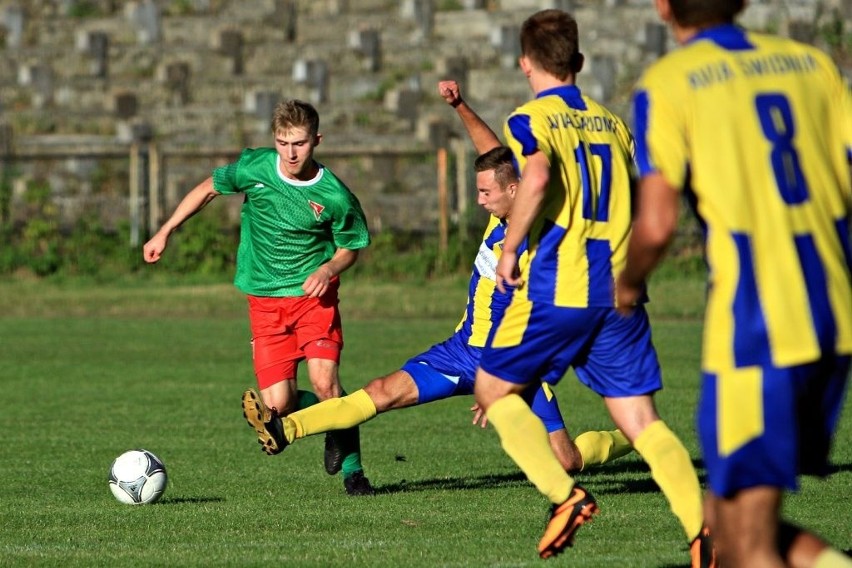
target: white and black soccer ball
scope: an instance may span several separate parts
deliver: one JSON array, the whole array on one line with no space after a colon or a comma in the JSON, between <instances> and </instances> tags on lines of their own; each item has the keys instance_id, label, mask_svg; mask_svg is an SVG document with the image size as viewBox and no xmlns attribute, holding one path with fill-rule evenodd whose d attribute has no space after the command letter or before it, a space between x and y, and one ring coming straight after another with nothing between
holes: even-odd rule
<instances>
[{"instance_id":1,"label":"white and black soccer ball","mask_svg":"<svg viewBox=\"0 0 852 568\"><path fill-rule=\"evenodd\" d=\"M168 479L165 467L161 460L151 452L143 449L126 451L115 459L109 471L109 487L116 499L122 503L134 505L155 503L161 498L166 488Z\"/></svg>"}]
</instances>

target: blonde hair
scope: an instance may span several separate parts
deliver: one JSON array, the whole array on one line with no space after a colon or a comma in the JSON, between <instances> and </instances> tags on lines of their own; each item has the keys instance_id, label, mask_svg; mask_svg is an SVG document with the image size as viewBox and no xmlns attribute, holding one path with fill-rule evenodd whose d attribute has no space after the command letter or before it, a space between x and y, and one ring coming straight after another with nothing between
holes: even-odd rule
<instances>
[{"instance_id":1,"label":"blonde hair","mask_svg":"<svg viewBox=\"0 0 852 568\"><path fill-rule=\"evenodd\" d=\"M287 130L293 128L305 128L310 136L316 136L319 131L319 115L316 109L309 103L296 99L290 99L278 103L275 108L271 122L271 130L273 135L282 130Z\"/></svg>"}]
</instances>

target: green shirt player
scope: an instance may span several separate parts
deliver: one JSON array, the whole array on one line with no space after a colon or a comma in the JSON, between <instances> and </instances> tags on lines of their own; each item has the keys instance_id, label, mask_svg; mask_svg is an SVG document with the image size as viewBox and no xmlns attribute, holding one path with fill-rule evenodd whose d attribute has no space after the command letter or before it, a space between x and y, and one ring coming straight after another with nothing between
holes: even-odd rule
<instances>
[{"instance_id":1,"label":"green shirt player","mask_svg":"<svg viewBox=\"0 0 852 568\"><path fill-rule=\"evenodd\" d=\"M330 170L313 159L314 148L321 142L318 113L312 105L295 99L278 103L271 122L275 148L245 149L237 161L218 168L185 196L169 219L143 247L145 262L157 263L166 247L170 236L182 223L219 195L242 194L241 235L234 283L248 298L254 370L260 393L250 389L243 394L243 410L248 423L256 429L263 450L271 456L282 450L264 433L263 424L274 415L286 415L317 400L343 396L338 370L343 340L338 303L339 275L357 261L358 251L370 243L366 220L357 198ZM326 436L325 468L330 475L343 469L345 490L351 495L373 494L373 490L361 467L358 429L351 429ZM296 390L297 364L305 359L314 393Z\"/></svg>"}]
</instances>

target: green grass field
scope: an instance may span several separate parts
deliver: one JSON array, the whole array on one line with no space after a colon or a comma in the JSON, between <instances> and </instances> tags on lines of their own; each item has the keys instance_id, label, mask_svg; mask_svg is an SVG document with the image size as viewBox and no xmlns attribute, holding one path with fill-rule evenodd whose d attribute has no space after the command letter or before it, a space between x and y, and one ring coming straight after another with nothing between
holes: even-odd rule
<instances>
[{"instance_id":1,"label":"green grass field","mask_svg":"<svg viewBox=\"0 0 852 568\"><path fill-rule=\"evenodd\" d=\"M548 505L501 450L494 430L472 427L468 397L382 415L362 427L363 458L368 475L380 493L374 498L347 498L340 479L323 473L321 436L302 440L274 458L263 454L241 415L240 394L253 384L244 298L228 285L123 284L112 288L18 280L0 283L0 428L3 432L0 477L0 566L540 566L535 550ZM449 335L464 304L464 280L414 285L344 283L343 306L347 341L341 370L345 386L353 391L373 377L394 370L410 356ZM675 567L688 565L687 541L640 459L631 456L578 477L598 498L602 513L578 533L576 546L548 564L579 566ZM667 388L657 397L661 414L682 437L699 466L693 423L700 341L700 283L678 284L657 293L662 302L651 310ZM787 513L845 550L852 548L852 409L848 400L834 454L838 473L827 481L805 480L801 492L786 502ZM112 459L136 446L153 450L166 464L171 482L161 503L143 507L120 505L111 495L105 478ZM612 428L601 403L569 376L556 389L571 432Z\"/></svg>"}]
</instances>

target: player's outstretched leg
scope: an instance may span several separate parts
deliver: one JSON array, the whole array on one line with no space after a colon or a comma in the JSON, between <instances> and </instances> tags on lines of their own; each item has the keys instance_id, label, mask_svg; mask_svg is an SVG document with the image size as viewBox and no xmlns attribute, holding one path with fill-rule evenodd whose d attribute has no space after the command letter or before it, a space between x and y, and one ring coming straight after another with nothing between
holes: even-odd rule
<instances>
[{"instance_id":1,"label":"player's outstretched leg","mask_svg":"<svg viewBox=\"0 0 852 568\"><path fill-rule=\"evenodd\" d=\"M538 551L541 558L545 559L560 553L566 548L573 545L573 538L578 528L586 522L592 520L592 515L598 513L599 509L593 496L579 485L575 485L566 501L559 505L553 505L544 534L538 546Z\"/></svg>"},{"instance_id":2,"label":"player's outstretched leg","mask_svg":"<svg viewBox=\"0 0 852 568\"><path fill-rule=\"evenodd\" d=\"M270 455L279 454L288 444L284 431L282 421L266 406L258 393L252 389L248 389L243 393L242 400L243 415L248 423L256 432L263 451Z\"/></svg>"}]
</instances>

